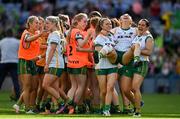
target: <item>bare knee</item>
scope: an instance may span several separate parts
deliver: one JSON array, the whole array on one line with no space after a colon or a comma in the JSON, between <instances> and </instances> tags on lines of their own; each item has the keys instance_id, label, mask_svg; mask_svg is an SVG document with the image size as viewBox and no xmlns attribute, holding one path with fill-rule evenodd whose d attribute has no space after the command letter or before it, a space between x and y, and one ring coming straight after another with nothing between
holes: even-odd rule
<instances>
[{"instance_id":1,"label":"bare knee","mask_svg":"<svg viewBox=\"0 0 180 119\"><path fill-rule=\"evenodd\" d=\"M24 87L24 91L32 92L31 91L32 89L30 85L28 85Z\"/></svg>"},{"instance_id":2,"label":"bare knee","mask_svg":"<svg viewBox=\"0 0 180 119\"><path fill-rule=\"evenodd\" d=\"M114 90L114 86L107 86L107 92L113 92Z\"/></svg>"},{"instance_id":3,"label":"bare knee","mask_svg":"<svg viewBox=\"0 0 180 119\"><path fill-rule=\"evenodd\" d=\"M126 89L123 91L126 96L130 94L131 89Z\"/></svg>"},{"instance_id":4,"label":"bare knee","mask_svg":"<svg viewBox=\"0 0 180 119\"><path fill-rule=\"evenodd\" d=\"M139 48L140 46L140 44L139 43L135 43L134 46L135 48Z\"/></svg>"},{"instance_id":5,"label":"bare knee","mask_svg":"<svg viewBox=\"0 0 180 119\"><path fill-rule=\"evenodd\" d=\"M106 90L102 90L100 93L101 96L105 97L106 94Z\"/></svg>"},{"instance_id":6,"label":"bare knee","mask_svg":"<svg viewBox=\"0 0 180 119\"><path fill-rule=\"evenodd\" d=\"M72 84L71 86L71 90L77 90L78 87L77 84Z\"/></svg>"},{"instance_id":7,"label":"bare knee","mask_svg":"<svg viewBox=\"0 0 180 119\"><path fill-rule=\"evenodd\" d=\"M46 90L47 90L47 89L49 86L49 84L47 83L43 83L42 86L43 89Z\"/></svg>"},{"instance_id":8,"label":"bare knee","mask_svg":"<svg viewBox=\"0 0 180 119\"><path fill-rule=\"evenodd\" d=\"M133 86L131 91L134 93L140 90L139 89L137 86Z\"/></svg>"}]
</instances>

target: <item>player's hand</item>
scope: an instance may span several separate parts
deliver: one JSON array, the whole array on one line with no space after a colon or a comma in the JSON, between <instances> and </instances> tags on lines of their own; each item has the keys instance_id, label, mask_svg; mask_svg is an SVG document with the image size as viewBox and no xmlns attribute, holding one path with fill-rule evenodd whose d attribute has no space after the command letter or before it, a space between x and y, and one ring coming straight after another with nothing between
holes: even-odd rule
<instances>
[{"instance_id":1,"label":"player's hand","mask_svg":"<svg viewBox=\"0 0 180 119\"><path fill-rule=\"evenodd\" d=\"M94 37L93 36L93 31L90 29L88 29L87 32L87 36L90 38Z\"/></svg>"},{"instance_id":2,"label":"player's hand","mask_svg":"<svg viewBox=\"0 0 180 119\"><path fill-rule=\"evenodd\" d=\"M44 72L46 72L46 74L49 70L49 66L46 64L44 68Z\"/></svg>"},{"instance_id":3,"label":"player's hand","mask_svg":"<svg viewBox=\"0 0 180 119\"><path fill-rule=\"evenodd\" d=\"M112 64L116 62L117 56L117 54L115 50L112 51L106 55L106 56Z\"/></svg>"},{"instance_id":4,"label":"player's hand","mask_svg":"<svg viewBox=\"0 0 180 119\"><path fill-rule=\"evenodd\" d=\"M43 30L40 32L41 36L47 37L49 35L50 31L46 30Z\"/></svg>"}]
</instances>

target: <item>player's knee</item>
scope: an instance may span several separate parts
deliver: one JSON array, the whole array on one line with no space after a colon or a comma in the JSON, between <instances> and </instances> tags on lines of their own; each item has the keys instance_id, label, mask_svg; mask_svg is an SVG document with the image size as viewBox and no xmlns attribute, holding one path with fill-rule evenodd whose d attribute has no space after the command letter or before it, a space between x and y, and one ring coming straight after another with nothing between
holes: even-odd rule
<instances>
[{"instance_id":1,"label":"player's knee","mask_svg":"<svg viewBox=\"0 0 180 119\"><path fill-rule=\"evenodd\" d=\"M140 44L139 43L135 43L137 44L134 44L135 48L140 48Z\"/></svg>"},{"instance_id":2,"label":"player's knee","mask_svg":"<svg viewBox=\"0 0 180 119\"><path fill-rule=\"evenodd\" d=\"M123 91L125 95L129 95L131 90L130 89L126 89Z\"/></svg>"},{"instance_id":3,"label":"player's knee","mask_svg":"<svg viewBox=\"0 0 180 119\"><path fill-rule=\"evenodd\" d=\"M106 90L102 90L100 93L101 97L105 97L106 93Z\"/></svg>"},{"instance_id":4,"label":"player's knee","mask_svg":"<svg viewBox=\"0 0 180 119\"><path fill-rule=\"evenodd\" d=\"M72 83L71 86L70 90L71 88L71 90L76 91L78 87L77 84Z\"/></svg>"},{"instance_id":5,"label":"player's knee","mask_svg":"<svg viewBox=\"0 0 180 119\"><path fill-rule=\"evenodd\" d=\"M132 45L131 48L132 51L136 50L135 49L135 45Z\"/></svg>"},{"instance_id":6,"label":"player's knee","mask_svg":"<svg viewBox=\"0 0 180 119\"><path fill-rule=\"evenodd\" d=\"M108 86L107 87L107 92L113 92L114 90L114 86L110 86L112 85Z\"/></svg>"},{"instance_id":7,"label":"player's knee","mask_svg":"<svg viewBox=\"0 0 180 119\"><path fill-rule=\"evenodd\" d=\"M132 92L134 92L134 93L138 91L140 89L136 86L133 86L132 88Z\"/></svg>"},{"instance_id":8,"label":"player's knee","mask_svg":"<svg viewBox=\"0 0 180 119\"><path fill-rule=\"evenodd\" d=\"M43 83L42 86L44 90L48 90L46 89L50 86L46 83Z\"/></svg>"}]
</instances>

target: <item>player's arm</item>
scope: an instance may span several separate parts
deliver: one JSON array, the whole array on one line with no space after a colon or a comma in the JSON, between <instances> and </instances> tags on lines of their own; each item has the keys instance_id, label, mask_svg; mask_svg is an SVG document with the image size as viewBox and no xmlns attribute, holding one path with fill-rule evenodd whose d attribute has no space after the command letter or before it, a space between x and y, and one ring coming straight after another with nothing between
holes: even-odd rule
<instances>
[{"instance_id":1,"label":"player's arm","mask_svg":"<svg viewBox=\"0 0 180 119\"><path fill-rule=\"evenodd\" d=\"M153 38L149 37L149 39L148 37L146 41L146 45L145 49L141 50L141 54L146 56L150 56L153 50L154 45L154 41Z\"/></svg>"},{"instance_id":2,"label":"player's arm","mask_svg":"<svg viewBox=\"0 0 180 119\"><path fill-rule=\"evenodd\" d=\"M51 46L48 56L46 64L46 65L50 66L49 65L51 61L55 51L58 44L54 42L51 42Z\"/></svg>"},{"instance_id":3,"label":"player's arm","mask_svg":"<svg viewBox=\"0 0 180 119\"><path fill-rule=\"evenodd\" d=\"M78 43L78 46L81 47L82 47L86 44L87 44L88 41L92 35L92 33L89 29L87 36L83 39L82 35L79 33L77 33L75 37Z\"/></svg>"},{"instance_id":4,"label":"player's arm","mask_svg":"<svg viewBox=\"0 0 180 119\"><path fill-rule=\"evenodd\" d=\"M112 29L111 28L111 33L115 34L116 32L116 27Z\"/></svg>"},{"instance_id":5,"label":"player's arm","mask_svg":"<svg viewBox=\"0 0 180 119\"><path fill-rule=\"evenodd\" d=\"M135 32L137 36L138 34L138 29L139 28L135 27Z\"/></svg>"},{"instance_id":6,"label":"player's arm","mask_svg":"<svg viewBox=\"0 0 180 119\"><path fill-rule=\"evenodd\" d=\"M36 40L39 36L40 38L41 34L36 34L32 36L31 36L28 34L26 34L24 40L26 42L30 42Z\"/></svg>"},{"instance_id":7,"label":"player's arm","mask_svg":"<svg viewBox=\"0 0 180 119\"><path fill-rule=\"evenodd\" d=\"M26 42L30 42L35 40L39 37L45 32L47 31L43 31L39 33L32 36L31 36L28 34L25 35L24 41Z\"/></svg>"}]
</instances>

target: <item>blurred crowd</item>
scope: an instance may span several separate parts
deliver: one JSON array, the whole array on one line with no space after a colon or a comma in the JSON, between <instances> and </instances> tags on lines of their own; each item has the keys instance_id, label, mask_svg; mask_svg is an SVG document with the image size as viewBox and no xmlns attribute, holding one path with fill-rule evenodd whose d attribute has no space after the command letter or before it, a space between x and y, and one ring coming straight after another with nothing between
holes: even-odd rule
<instances>
[{"instance_id":1,"label":"blurred crowd","mask_svg":"<svg viewBox=\"0 0 180 119\"><path fill-rule=\"evenodd\" d=\"M124 13L129 13L132 17L135 23L142 18L147 18L151 23L151 32L153 34L155 41L155 46L153 55L151 56L151 60L149 72L148 77L153 78L161 79L163 80L158 82L160 86L168 87L169 83L163 83L169 80L175 80L180 79L180 22L177 20L180 20L180 0L0 0L0 38L1 40L4 36L6 29L12 28L14 32L15 37L19 39L21 34L24 29L26 20L30 15L43 16L43 17L51 15L58 15L59 13L66 14L70 16L70 18L76 14L82 12L89 13L94 10L96 10L103 14L103 16L107 16L111 18L118 18Z\"/></svg>"}]
</instances>

